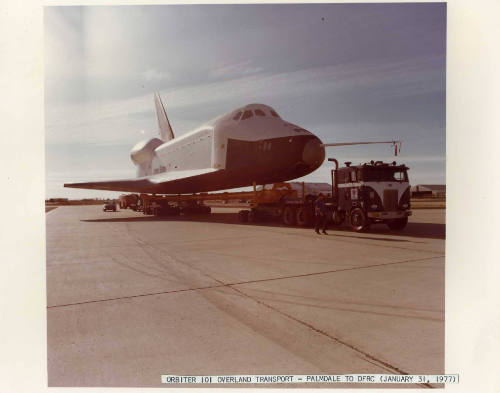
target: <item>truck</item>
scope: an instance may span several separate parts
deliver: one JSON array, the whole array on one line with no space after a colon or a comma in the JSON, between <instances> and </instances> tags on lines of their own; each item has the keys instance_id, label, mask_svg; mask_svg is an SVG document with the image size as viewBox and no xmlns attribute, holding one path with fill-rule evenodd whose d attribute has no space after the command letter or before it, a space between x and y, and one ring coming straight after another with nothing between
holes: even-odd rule
<instances>
[{"instance_id":1,"label":"truck","mask_svg":"<svg viewBox=\"0 0 500 393\"><path fill-rule=\"evenodd\" d=\"M381 161L373 161L353 166L351 162L345 162L345 167L339 168L337 160L329 158L329 161L335 162L335 167L331 172L332 180L332 195L330 203L333 223L339 225L347 219L349 224L354 231L361 232L366 230L373 224L381 223L385 224L392 230L401 230L405 228L409 217L412 213L410 209L410 186L408 176L408 168L405 164L397 165L395 161L391 163L385 163Z\"/></svg>"},{"instance_id":2,"label":"truck","mask_svg":"<svg viewBox=\"0 0 500 393\"><path fill-rule=\"evenodd\" d=\"M107 201L106 201L103 207L103 211L105 212L109 210L109 211L113 211L116 212L117 210L116 206L116 202L113 200L109 200Z\"/></svg>"},{"instance_id":3,"label":"truck","mask_svg":"<svg viewBox=\"0 0 500 393\"><path fill-rule=\"evenodd\" d=\"M385 163L381 161L372 161L354 166L349 162L345 162L345 166L340 168L336 159L330 157L329 161L334 162L335 166L331 171L331 182L330 189L324 187L324 183L302 184L302 190L297 190L296 184L288 183L276 184L269 190L262 189L263 194L254 196L249 210L239 212L239 219L243 222L249 222L261 221L275 217L281 217L282 222L286 225L310 226L314 218L314 201L319 190L324 195L331 225L339 226L346 221L355 232L362 232L368 230L372 224L385 224L392 230L401 230L405 228L409 217L412 213L410 209L410 186L407 172L409 168L403 164L397 166L395 160L391 163Z\"/></svg>"},{"instance_id":4,"label":"truck","mask_svg":"<svg viewBox=\"0 0 500 393\"><path fill-rule=\"evenodd\" d=\"M402 164L373 161L355 166L348 162L340 168L336 159L328 158L336 165L331 171L331 184L323 183L286 182L259 186L254 183L252 191L207 193L172 195L157 195L141 194L138 203L142 206L143 214L156 215L209 214L211 210L205 203L210 201L235 202L248 201L248 208L238 211L238 221L242 223L251 223L280 220L285 226L311 226L314 221L314 202L320 192L324 195L330 224L338 227L346 221L354 231L360 232L365 231L373 224L384 223L392 230L402 230L407 224L410 214L410 188L407 172L409 168Z\"/></svg>"}]
</instances>

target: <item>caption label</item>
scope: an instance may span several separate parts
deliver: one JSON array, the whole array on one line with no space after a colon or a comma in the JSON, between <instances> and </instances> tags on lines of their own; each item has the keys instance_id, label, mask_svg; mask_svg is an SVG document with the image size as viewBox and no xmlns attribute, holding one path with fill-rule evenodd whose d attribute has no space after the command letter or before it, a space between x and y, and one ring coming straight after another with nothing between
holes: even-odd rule
<instances>
[{"instance_id":1,"label":"caption label","mask_svg":"<svg viewBox=\"0 0 500 393\"><path fill-rule=\"evenodd\" d=\"M278 384L301 383L386 383L409 384L434 384L459 383L459 374L429 375L404 375L382 374L343 374L341 375L237 375L215 376L190 376L168 375L162 375L161 378L162 383L169 384Z\"/></svg>"}]
</instances>

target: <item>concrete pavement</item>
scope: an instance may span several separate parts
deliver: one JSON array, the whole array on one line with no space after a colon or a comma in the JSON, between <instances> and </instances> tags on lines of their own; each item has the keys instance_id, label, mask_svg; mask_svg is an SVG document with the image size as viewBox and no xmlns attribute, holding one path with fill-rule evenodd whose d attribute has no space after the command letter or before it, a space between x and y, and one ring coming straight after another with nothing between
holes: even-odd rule
<instances>
[{"instance_id":1,"label":"concrete pavement","mask_svg":"<svg viewBox=\"0 0 500 393\"><path fill-rule=\"evenodd\" d=\"M444 210L416 210L404 232L393 234L380 225L364 235L341 229L319 236L311 229L237 223L234 209L217 209L209 216L158 219L130 211L102 212L101 206L64 206L47 213L47 301L49 386L161 386L160 374L197 375L261 374L444 373ZM337 387L341 385L308 385L303 387Z\"/></svg>"}]
</instances>

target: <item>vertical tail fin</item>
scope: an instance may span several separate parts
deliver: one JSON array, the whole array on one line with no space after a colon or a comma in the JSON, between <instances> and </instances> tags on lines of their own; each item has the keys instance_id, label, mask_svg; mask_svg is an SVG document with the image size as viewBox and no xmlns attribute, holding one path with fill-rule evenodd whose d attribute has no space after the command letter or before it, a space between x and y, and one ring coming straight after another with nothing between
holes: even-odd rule
<instances>
[{"instance_id":1,"label":"vertical tail fin","mask_svg":"<svg viewBox=\"0 0 500 393\"><path fill-rule=\"evenodd\" d=\"M160 97L158 93L154 93L154 99L156 108L156 112L158 121L159 133L162 140L166 141L170 140L174 138L174 134L168 119L167 115Z\"/></svg>"}]
</instances>

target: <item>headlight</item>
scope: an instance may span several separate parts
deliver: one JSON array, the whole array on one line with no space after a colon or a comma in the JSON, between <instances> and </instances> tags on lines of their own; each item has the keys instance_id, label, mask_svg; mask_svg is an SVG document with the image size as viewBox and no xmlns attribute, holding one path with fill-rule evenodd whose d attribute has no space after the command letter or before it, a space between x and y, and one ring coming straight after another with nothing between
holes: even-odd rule
<instances>
[{"instance_id":1,"label":"headlight","mask_svg":"<svg viewBox=\"0 0 500 393\"><path fill-rule=\"evenodd\" d=\"M379 206L376 204L375 204L371 205L372 210L373 209L375 209Z\"/></svg>"}]
</instances>

